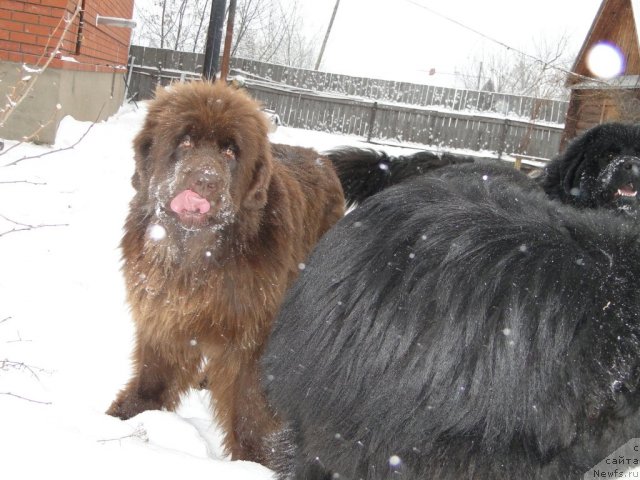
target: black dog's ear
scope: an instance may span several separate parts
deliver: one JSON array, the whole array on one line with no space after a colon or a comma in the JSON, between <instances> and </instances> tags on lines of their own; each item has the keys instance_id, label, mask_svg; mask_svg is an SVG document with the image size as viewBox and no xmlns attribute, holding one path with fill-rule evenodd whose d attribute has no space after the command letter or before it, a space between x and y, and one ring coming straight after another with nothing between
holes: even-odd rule
<instances>
[{"instance_id":1,"label":"black dog's ear","mask_svg":"<svg viewBox=\"0 0 640 480\"><path fill-rule=\"evenodd\" d=\"M560 156L565 164L564 174L562 178L562 186L565 193L571 195L572 189L580 187L580 183L583 172L587 171L595 179L598 175L600 171L599 163L593 158L587 156L587 152L597 152L594 146L610 128L611 124L600 124L591 128L574 139Z\"/></svg>"},{"instance_id":2,"label":"black dog's ear","mask_svg":"<svg viewBox=\"0 0 640 480\"><path fill-rule=\"evenodd\" d=\"M565 194L572 195L572 189L579 187L580 182L579 178L585 168L585 152L593 141L595 134L594 129L592 129L573 140L562 155L565 165L565 171L562 180L562 186Z\"/></svg>"}]
</instances>

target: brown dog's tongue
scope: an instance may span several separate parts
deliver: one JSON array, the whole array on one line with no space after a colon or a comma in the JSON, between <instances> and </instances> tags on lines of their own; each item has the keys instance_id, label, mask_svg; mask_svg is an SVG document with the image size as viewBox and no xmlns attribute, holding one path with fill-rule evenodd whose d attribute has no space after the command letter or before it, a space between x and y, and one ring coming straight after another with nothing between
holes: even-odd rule
<instances>
[{"instance_id":1,"label":"brown dog's tongue","mask_svg":"<svg viewBox=\"0 0 640 480\"><path fill-rule=\"evenodd\" d=\"M196 213L203 214L208 212L210 208L210 202L191 190L185 190L177 195L171 202L170 205L171 210L179 214L186 213Z\"/></svg>"}]
</instances>

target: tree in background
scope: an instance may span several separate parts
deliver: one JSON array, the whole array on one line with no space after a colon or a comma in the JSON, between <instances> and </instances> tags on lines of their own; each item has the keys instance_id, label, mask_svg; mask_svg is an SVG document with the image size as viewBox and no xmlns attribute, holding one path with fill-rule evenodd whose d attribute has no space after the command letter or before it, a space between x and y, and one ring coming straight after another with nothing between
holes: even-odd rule
<instances>
[{"instance_id":1,"label":"tree in background","mask_svg":"<svg viewBox=\"0 0 640 480\"><path fill-rule=\"evenodd\" d=\"M165 48L183 51L197 51L198 47L204 43L206 24L209 17L209 10L212 0L154 0L146 6L136 6L136 18L139 23L133 34L134 43L161 48Z\"/></svg>"},{"instance_id":2,"label":"tree in background","mask_svg":"<svg viewBox=\"0 0 640 480\"><path fill-rule=\"evenodd\" d=\"M457 72L462 81L465 88L476 90L489 90L502 93L544 98L560 99L564 100L568 99L569 92L565 85L567 73L571 68L576 52L569 52L569 37L564 33L555 39L543 38L535 39L526 49L532 53L526 55L514 49L502 48L487 54L482 52L469 59L468 64Z\"/></svg>"},{"instance_id":3,"label":"tree in background","mask_svg":"<svg viewBox=\"0 0 640 480\"><path fill-rule=\"evenodd\" d=\"M232 55L262 61L304 68L311 68L315 56L313 39L307 38L304 33L302 20L296 0L288 0L284 6L282 0L239 0L236 9ZM212 0L153 0L149 5L136 7L136 15L139 25L134 32L133 43L154 47L165 48L181 51L203 52L206 40L206 33Z\"/></svg>"},{"instance_id":4,"label":"tree in background","mask_svg":"<svg viewBox=\"0 0 640 480\"><path fill-rule=\"evenodd\" d=\"M303 22L298 7L297 0L289 1L285 5L279 0L243 0L238 2L238 8L236 12L236 24L232 56L238 56L268 62L304 68L310 68L315 58L313 40L306 37L302 28Z\"/></svg>"}]
</instances>

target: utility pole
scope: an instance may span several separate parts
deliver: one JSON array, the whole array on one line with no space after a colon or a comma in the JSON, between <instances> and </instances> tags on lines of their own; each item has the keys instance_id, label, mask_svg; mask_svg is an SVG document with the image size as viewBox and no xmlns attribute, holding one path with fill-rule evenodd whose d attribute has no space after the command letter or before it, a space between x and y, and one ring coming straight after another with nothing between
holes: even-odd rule
<instances>
[{"instance_id":1,"label":"utility pole","mask_svg":"<svg viewBox=\"0 0 640 480\"><path fill-rule=\"evenodd\" d=\"M210 20L207 32L207 36L203 69L203 77L208 80L214 81L219 68L220 47L222 38L222 29L224 21L224 16L226 5L226 0L213 0L211 5Z\"/></svg>"},{"instance_id":2,"label":"utility pole","mask_svg":"<svg viewBox=\"0 0 640 480\"><path fill-rule=\"evenodd\" d=\"M233 39L233 33L235 18L236 5L237 1L235 0L230 0L228 13L226 34L222 58L221 75L221 80L226 81L229 72L231 48Z\"/></svg>"},{"instance_id":3,"label":"utility pole","mask_svg":"<svg viewBox=\"0 0 640 480\"><path fill-rule=\"evenodd\" d=\"M315 67L316 72L319 69L322 59L324 52L332 27L337 11L339 6L340 0L336 0L336 1L330 22L327 29L321 48Z\"/></svg>"}]
</instances>

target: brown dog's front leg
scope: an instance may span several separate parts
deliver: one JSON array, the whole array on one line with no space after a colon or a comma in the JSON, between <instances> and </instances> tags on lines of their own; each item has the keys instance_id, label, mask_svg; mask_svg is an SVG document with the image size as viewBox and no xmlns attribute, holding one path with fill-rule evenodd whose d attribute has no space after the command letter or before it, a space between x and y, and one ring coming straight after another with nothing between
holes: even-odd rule
<instances>
[{"instance_id":1,"label":"brown dog's front leg","mask_svg":"<svg viewBox=\"0 0 640 480\"><path fill-rule=\"evenodd\" d=\"M259 380L259 369L256 354L243 353L238 355L228 354L210 364L207 373L211 393L215 403L216 415L225 434L224 443L233 460L245 460L252 461L267 465L267 459L265 442L266 438L277 430L279 423L269 408Z\"/></svg>"},{"instance_id":2,"label":"brown dog's front leg","mask_svg":"<svg viewBox=\"0 0 640 480\"><path fill-rule=\"evenodd\" d=\"M144 411L161 409L174 410L178 404L180 397L193 383L197 376L201 358L200 353L187 345L180 348L182 342L178 342L170 347L165 344L159 345L151 342L139 335L134 355L134 374L128 384L118 395L106 413L124 420L132 417Z\"/></svg>"}]
</instances>

